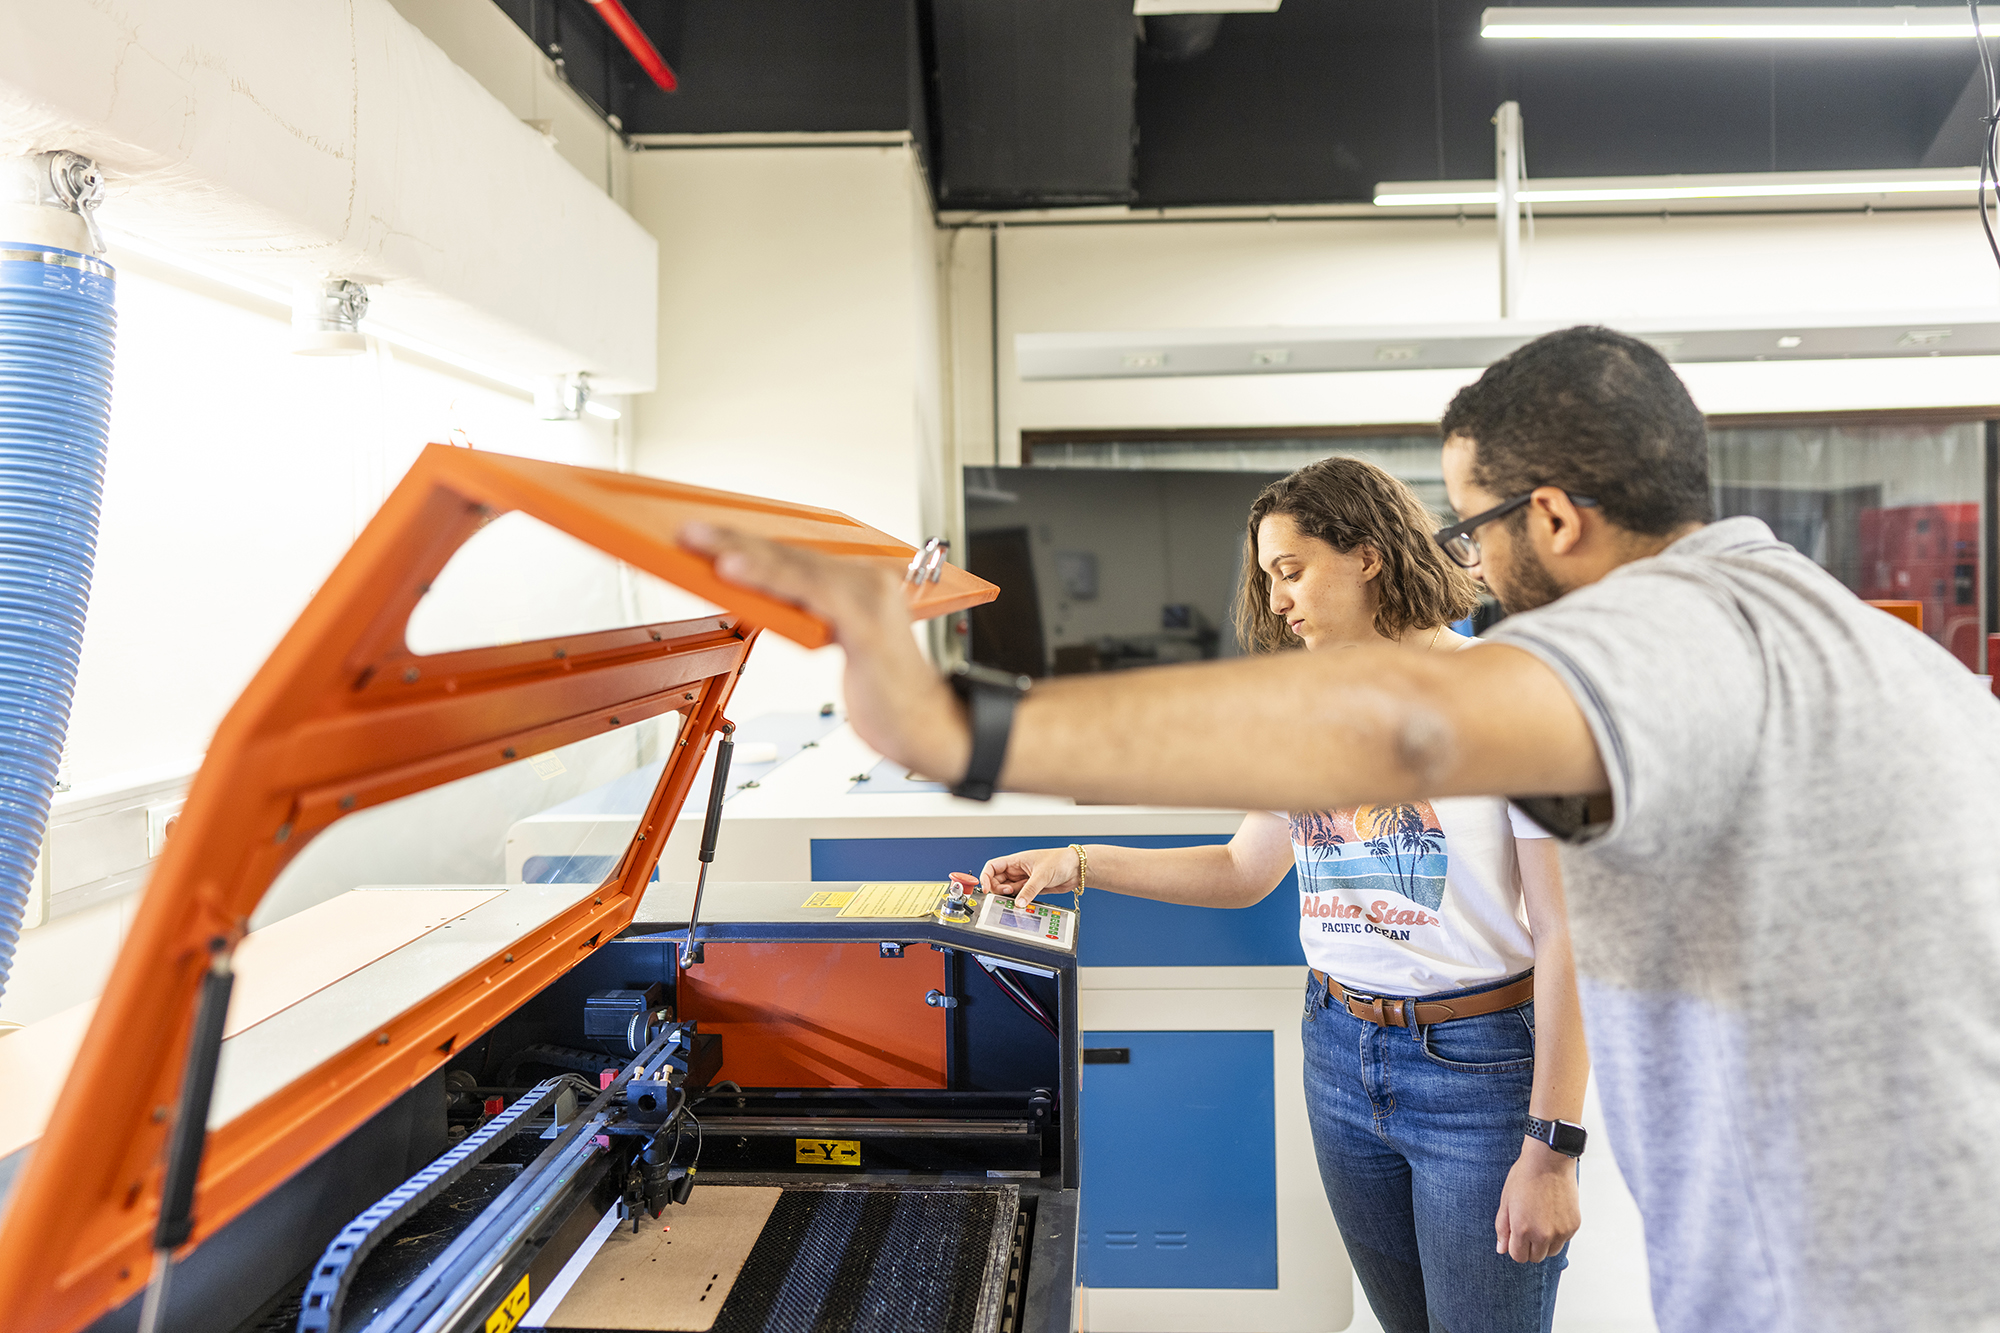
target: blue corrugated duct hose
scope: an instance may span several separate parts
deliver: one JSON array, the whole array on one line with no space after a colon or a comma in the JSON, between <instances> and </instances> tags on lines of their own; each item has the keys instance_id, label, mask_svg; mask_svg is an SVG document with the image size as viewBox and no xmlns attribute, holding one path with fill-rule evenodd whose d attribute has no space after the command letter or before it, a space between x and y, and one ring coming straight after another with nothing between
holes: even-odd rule
<instances>
[{"instance_id":1,"label":"blue corrugated duct hose","mask_svg":"<svg viewBox=\"0 0 2000 1333\"><path fill-rule=\"evenodd\" d=\"M98 259L43 244L11 244L0 238L0 994L12 968L57 776L75 683L93 569L105 467L115 328L113 271Z\"/></svg>"}]
</instances>

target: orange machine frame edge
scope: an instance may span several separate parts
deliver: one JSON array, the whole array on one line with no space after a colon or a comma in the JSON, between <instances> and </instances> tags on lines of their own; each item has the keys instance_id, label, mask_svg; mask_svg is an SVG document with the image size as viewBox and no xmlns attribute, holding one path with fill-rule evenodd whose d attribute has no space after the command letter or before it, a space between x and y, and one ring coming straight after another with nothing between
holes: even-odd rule
<instances>
[{"instance_id":1,"label":"orange machine frame edge","mask_svg":"<svg viewBox=\"0 0 2000 1333\"><path fill-rule=\"evenodd\" d=\"M213 940L235 941L280 870L315 834L346 814L668 711L685 715L676 743L628 849L592 901L580 902L209 1135L195 1203L195 1247L629 924L756 635L766 627L811 648L828 642L827 627L797 607L718 580L706 559L677 545L676 531L693 518L901 569L914 548L836 512L624 474L433 445L425 449L221 722L172 838L160 858L57 1106L0 1219L0 1326L69 1333L132 1297L146 1282L169 1131L201 976ZM485 522L516 509L727 609L726 615L429 656L412 654L403 636L410 614L448 560ZM923 619L991 600L997 588L948 565L934 582L911 586L912 615Z\"/></svg>"}]
</instances>

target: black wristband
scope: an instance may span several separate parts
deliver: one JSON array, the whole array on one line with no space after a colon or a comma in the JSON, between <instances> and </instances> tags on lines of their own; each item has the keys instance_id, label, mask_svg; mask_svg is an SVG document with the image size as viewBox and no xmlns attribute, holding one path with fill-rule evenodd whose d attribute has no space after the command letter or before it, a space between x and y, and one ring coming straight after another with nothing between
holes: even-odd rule
<instances>
[{"instance_id":1,"label":"black wristband","mask_svg":"<svg viewBox=\"0 0 2000 1333\"><path fill-rule=\"evenodd\" d=\"M1577 1159L1584 1153L1588 1133L1579 1125L1561 1120L1547 1121L1528 1115L1524 1130L1525 1136L1542 1142L1558 1153Z\"/></svg>"},{"instance_id":2,"label":"black wristband","mask_svg":"<svg viewBox=\"0 0 2000 1333\"><path fill-rule=\"evenodd\" d=\"M966 705L971 735L971 753L965 774L951 790L954 796L981 801L991 800L1005 758L1016 704L1032 684L1031 678L972 665L962 665L954 669L949 681L954 691Z\"/></svg>"}]
</instances>

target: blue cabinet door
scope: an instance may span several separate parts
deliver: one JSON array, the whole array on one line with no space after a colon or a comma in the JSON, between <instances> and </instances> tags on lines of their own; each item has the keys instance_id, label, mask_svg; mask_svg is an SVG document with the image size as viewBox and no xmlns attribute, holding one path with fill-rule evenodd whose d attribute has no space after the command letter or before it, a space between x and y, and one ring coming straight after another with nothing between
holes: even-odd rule
<instances>
[{"instance_id":1,"label":"blue cabinet door","mask_svg":"<svg viewBox=\"0 0 2000 1333\"><path fill-rule=\"evenodd\" d=\"M1083 1034L1082 1167L1079 1282L1094 1288L1277 1288L1274 1067L1271 1031L1176 1032L1091 1032ZM1115 1064L1087 1054L1123 1051L1124 1060Z\"/></svg>"}]
</instances>

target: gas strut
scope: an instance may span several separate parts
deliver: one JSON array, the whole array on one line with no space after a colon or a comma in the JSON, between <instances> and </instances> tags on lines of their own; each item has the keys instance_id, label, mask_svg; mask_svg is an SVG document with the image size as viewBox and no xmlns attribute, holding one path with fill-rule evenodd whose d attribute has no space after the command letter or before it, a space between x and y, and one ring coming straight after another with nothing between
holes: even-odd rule
<instances>
[{"instance_id":1,"label":"gas strut","mask_svg":"<svg viewBox=\"0 0 2000 1333\"><path fill-rule=\"evenodd\" d=\"M176 1116L168 1147L161 1207L154 1236L154 1266L142 1305L138 1327L141 1333L157 1333L165 1319L173 1251L187 1241L193 1230L193 1199L205 1145L208 1117L234 975L227 942L219 938L211 944L211 955L203 980L184 1071Z\"/></svg>"},{"instance_id":2,"label":"gas strut","mask_svg":"<svg viewBox=\"0 0 2000 1333\"><path fill-rule=\"evenodd\" d=\"M718 741L699 856L700 866L686 937L680 946L679 963L682 969L703 961L703 948L695 936L707 874L714 858L733 751L734 724L724 720L720 725L721 737Z\"/></svg>"}]
</instances>

